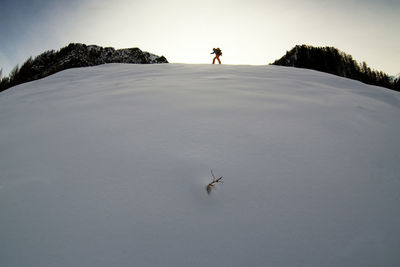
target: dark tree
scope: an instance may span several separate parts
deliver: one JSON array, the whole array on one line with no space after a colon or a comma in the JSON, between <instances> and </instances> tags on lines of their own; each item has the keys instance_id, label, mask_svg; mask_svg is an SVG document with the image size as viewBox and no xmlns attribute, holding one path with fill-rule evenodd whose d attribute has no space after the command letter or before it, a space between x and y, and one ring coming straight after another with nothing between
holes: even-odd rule
<instances>
[{"instance_id":1,"label":"dark tree","mask_svg":"<svg viewBox=\"0 0 400 267\"><path fill-rule=\"evenodd\" d=\"M398 81L392 81L388 75L382 72L373 70L364 62L360 64L353 59L352 56L346 54L333 47L315 47L304 45L294 47L291 51L287 51L286 55L272 63L274 65L289 66L302 68L306 68L329 73L340 76L361 81L365 83L384 87L399 91L398 86Z\"/></svg>"}]
</instances>

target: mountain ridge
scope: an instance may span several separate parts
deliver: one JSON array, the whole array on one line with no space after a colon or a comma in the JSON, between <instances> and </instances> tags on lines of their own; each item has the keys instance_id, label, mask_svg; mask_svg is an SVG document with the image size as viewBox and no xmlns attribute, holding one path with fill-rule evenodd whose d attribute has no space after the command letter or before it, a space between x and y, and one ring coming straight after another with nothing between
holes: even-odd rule
<instances>
[{"instance_id":1,"label":"mountain ridge","mask_svg":"<svg viewBox=\"0 0 400 267\"><path fill-rule=\"evenodd\" d=\"M29 58L20 68L16 66L11 73L9 77L0 79L0 92L5 90L13 86L23 83L43 78L63 70L71 68L95 66L103 64L112 63L148 64L153 64L168 63L168 60L163 56L158 56L149 52L145 52L137 48L116 49L112 47L103 47L95 45L87 45L79 43L71 43L58 51L51 50L43 53L33 59Z\"/></svg>"}]
</instances>

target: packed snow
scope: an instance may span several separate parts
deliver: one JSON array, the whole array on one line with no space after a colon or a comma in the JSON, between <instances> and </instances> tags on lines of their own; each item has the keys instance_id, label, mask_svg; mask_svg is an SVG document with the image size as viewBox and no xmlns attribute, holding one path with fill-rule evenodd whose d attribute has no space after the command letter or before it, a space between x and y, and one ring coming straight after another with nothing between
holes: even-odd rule
<instances>
[{"instance_id":1,"label":"packed snow","mask_svg":"<svg viewBox=\"0 0 400 267\"><path fill-rule=\"evenodd\" d=\"M108 64L94 67L67 70L46 78L12 88L0 94L0 267L41 266L271 266L400 266L400 93L316 71L274 66L197 65L175 64L149 65ZM223 177L207 194L207 185L213 181L212 171L216 178Z\"/></svg>"}]
</instances>

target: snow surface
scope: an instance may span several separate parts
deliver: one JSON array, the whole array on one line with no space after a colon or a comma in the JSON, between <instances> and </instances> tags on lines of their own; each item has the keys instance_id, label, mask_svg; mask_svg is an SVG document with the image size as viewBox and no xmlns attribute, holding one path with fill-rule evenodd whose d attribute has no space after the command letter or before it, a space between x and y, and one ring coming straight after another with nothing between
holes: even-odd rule
<instances>
[{"instance_id":1,"label":"snow surface","mask_svg":"<svg viewBox=\"0 0 400 267\"><path fill-rule=\"evenodd\" d=\"M271 66L189 65L181 64L143 65L110 64L95 67L67 70L46 78L13 88L0 93L0 267L27 266L338 266L400 266L400 93L331 75L309 70ZM210 169L225 181L207 195L206 186L212 179Z\"/></svg>"}]
</instances>

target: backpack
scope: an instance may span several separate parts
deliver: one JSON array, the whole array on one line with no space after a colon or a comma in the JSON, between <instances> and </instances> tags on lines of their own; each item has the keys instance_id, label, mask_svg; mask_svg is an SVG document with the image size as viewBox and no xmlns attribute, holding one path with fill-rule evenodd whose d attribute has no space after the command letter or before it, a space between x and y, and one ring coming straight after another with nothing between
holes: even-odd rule
<instances>
[{"instance_id":1,"label":"backpack","mask_svg":"<svg viewBox=\"0 0 400 267\"><path fill-rule=\"evenodd\" d=\"M214 53L219 56L222 56L222 52L220 48L213 48Z\"/></svg>"}]
</instances>

